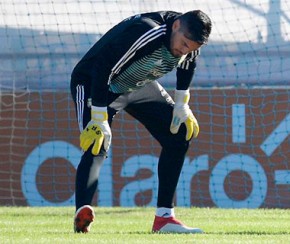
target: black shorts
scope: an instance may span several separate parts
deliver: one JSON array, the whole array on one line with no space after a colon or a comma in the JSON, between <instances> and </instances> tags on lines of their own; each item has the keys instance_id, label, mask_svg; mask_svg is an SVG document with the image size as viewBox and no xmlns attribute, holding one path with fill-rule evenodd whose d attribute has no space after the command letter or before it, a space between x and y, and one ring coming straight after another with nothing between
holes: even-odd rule
<instances>
[{"instance_id":1,"label":"black shorts","mask_svg":"<svg viewBox=\"0 0 290 244\"><path fill-rule=\"evenodd\" d=\"M149 83L140 89L132 92L121 94L108 93L108 108L109 124L111 125L114 115L119 111L124 110L143 124L157 141L163 146L168 145L172 146L176 143L185 142L186 127L182 124L178 134L174 135L170 132L170 126L172 118L173 107L174 103L171 97L157 81L153 82ZM72 96L75 103L78 123L80 131L84 129L87 123L91 120L90 101L90 88L83 85L76 84L75 82L72 82L71 89Z\"/></svg>"}]
</instances>

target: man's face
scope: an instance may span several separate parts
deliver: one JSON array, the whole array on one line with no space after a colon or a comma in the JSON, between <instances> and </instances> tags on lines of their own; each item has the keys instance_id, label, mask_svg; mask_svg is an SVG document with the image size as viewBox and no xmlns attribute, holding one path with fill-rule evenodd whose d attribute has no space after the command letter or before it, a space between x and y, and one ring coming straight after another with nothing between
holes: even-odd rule
<instances>
[{"instance_id":1,"label":"man's face","mask_svg":"<svg viewBox=\"0 0 290 244\"><path fill-rule=\"evenodd\" d=\"M173 56L178 57L180 57L189 53L195 50L196 50L202 46L202 44L195 42L185 37L184 28L181 28L180 22L181 21L177 20L173 23L172 30L170 41L170 50Z\"/></svg>"}]
</instances>

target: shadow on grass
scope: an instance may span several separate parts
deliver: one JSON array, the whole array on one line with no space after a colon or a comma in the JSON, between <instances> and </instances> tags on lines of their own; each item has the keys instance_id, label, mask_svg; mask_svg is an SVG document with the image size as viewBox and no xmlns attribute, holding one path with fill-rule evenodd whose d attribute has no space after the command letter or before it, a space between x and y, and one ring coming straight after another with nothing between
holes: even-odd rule
<instances>
[{"instance_id":1,"label":"shadow on grass","mask_svg":"<svg viewBox=\"0 0 290 244\"><path fill-rule=\"evenodd\" d=\"M212 235L210 234L219 235L289 235L290 233L290 232L284 231L273 232L261 231L231 231L229 232L206 232L203 234L207 234Z\"/></svg>"}]
</instances>

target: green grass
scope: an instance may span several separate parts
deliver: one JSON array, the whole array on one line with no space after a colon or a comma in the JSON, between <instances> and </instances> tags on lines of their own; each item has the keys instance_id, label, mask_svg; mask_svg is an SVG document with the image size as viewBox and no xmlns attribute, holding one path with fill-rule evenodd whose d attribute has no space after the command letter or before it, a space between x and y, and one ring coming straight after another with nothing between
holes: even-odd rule
<instances>
[{"instance_id":1,"label":"green grass","mask_svg":"<svg viewBox=\"0 0 290 244\"><path fill-rule=\"evenodd\" d=\"M60 207L56 208L44 207L0 207L0 243L51 243L55 244L60 243L64 244L69 243L148 243L257 243L290 243L290 210L276 209L238 209L194 208L175 208L176 216L186 224L193 227L198 227L204 230L205 234L151 234L151 228L155 209L151 208L95 208L96 212L96 219L92 226L91 231L87 234L75 234L73 231L73 219L74 207Z\"/></svg>"}]
</instances>

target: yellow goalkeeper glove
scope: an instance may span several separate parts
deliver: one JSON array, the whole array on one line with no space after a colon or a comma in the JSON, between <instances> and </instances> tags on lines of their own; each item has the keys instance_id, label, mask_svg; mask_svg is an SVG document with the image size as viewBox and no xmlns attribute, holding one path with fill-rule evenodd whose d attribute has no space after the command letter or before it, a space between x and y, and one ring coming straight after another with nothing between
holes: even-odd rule
<instances>
[{"instance_id":1,"label":"yellow goalkeeper glove","mask_svg":"<svg viewBox=\"0 0 290 244\"><path fill-rule=\"evenodd\" d=\"M81 132L80 139L80 147L85 151L87 151L89 147L93 144L94 144L92 150L92 154L97 155L99 154L101 146L104 142L104 148L107 152L110 146L112 136L110 127L108 123L108 120L107 107L101 107L91 106L91 120L87 125L85 129Z\"/></svg>"},{"instance_id":2,"label":"yellow goalkeeper glove","mask_svg":"<svg viewBox=\"0 0 290 244\"><path fill-rule=\"evenodd\" d=\"M181 123L185 123L186 129L187 131L186 136L186 140L189 141L190 140L192 136L197 137L199 133L199 125L188 104L190 97L190 95L189 90L175 90L174 100L175 102L172 119L171 123L170 130L172 134L176 134L179 130Z\"/></svg>"}]
</instances>

